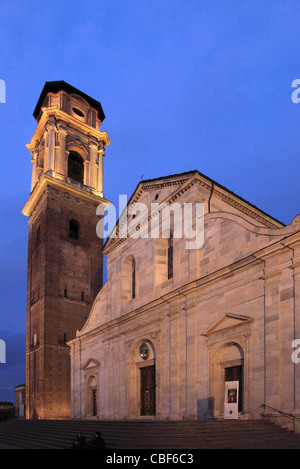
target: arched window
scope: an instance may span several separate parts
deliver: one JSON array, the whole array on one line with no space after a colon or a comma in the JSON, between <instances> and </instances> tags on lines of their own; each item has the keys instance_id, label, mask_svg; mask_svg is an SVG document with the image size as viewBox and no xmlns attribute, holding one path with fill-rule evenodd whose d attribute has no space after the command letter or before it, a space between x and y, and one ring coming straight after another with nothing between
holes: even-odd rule
<instances>
[{"instance_id":1,"label":"arched window","mask_svg":"<svg viewBox=\"0 0 300 469\"><path fill-rule=\"evenodd\" d=\"M73 239L79 239L79 230L80 226L78 222L77 221L72 219L72 220L69 221L69 237Z\"/></svg>"},{"instance_id":2,"label":"arched window","mask_svg":"<svg viewBox=\"0 0 300 469\"><path fill-rule=\"evenodd\" d=\"M125 260L122 267L122 290L121 292L123 300L128 301L136 297L136 265L134 257L130 254Z\"/></svg>"},{"instance_id":3,"label":"arched window","mask_svg":"<svg viewBox=\"0 0 300 469\"><path fill-rule=\"evenodd\" d=\"M173 235L172 231L168 234L165 233L155 240L154 255L154 281L155 285L161 284L173 278L174 265L173 258Z\"/></svg>"},{"instance_id":4,"label":"arched window","mask_svg":"<svg viewBox=\"0 0 300 469\"><path fill-rule=\"evenodd\" d=\"M68 156L68 177L76 181L83 183L84 172L83 159L78 153L74 151L70 151L69 155Z\"/></svg>"}]
</instances>

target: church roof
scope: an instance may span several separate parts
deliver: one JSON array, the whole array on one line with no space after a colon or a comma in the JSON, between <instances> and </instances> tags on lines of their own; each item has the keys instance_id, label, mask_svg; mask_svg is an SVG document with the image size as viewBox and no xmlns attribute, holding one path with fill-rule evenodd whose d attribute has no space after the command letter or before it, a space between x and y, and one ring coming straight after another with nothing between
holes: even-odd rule
<instances>
[{"instance_id":1,"label":"church roof","mask_svg":"<svg viewBox=\"0 0 300 469\"><path fill-rule=\"evenodd\" d=\"M162 181L175 178L182 177L190 177L197 174L208 181L213 185L225 191L253 208L257 210L269 218L270 218L276 222L276 224L279 224L283 226L287 226L285 224L269 214L265 212L250 202L245 199L214 180L197 170L192 170L190 171L176 174L140 181L135 190L133 194L137 191L138 187L142 184L151 184L157 181Z\"/></svg>"},{"instance_id":2,"label":"church roof","mask_svg":"<svg viewBox=\"0 0 300 469\"><path fill-rule=\"evenodd\" d=\"M251 212L256 217L257 215L259 219L268 226L280 228L286 226L285 224L265 212L235 193L197 170L191 170L191 171L145 180L139 181L127 204L128 208L134 201L138 199L142 191L148 189L152 186L155 187L156 183L159 185L171 184L175 181L185 183L195 177L202 180L205 186L209 187L212 195L212 192L217 189L221 193L225 194L226 200L233 203L239 207L242 211ZM103 248L103 252L109 245L114 243L114 241L108 237L105 242ZM116 228L119 223L119 219L116 224Z\"/></svg>"},{"instance_id":3,"label":"church roof","mask_svg":"<svg viewBox=\"0 0 300 469\"><path fill-rule=\"evenodd\" d=\"M69 94L75 94L80 96L88 102L91 106L97 110L99 118L101 122L105 119L105 115L102 108L101 103L92 98L76 88L69 84L64 81L48 81L50 82L45 82L45 84L42 91L34 111L33 115L36 119L38 116L44 100L46 96L49 92L56 93L60 91L64 91Z\"/></svg>"}]
</instances>

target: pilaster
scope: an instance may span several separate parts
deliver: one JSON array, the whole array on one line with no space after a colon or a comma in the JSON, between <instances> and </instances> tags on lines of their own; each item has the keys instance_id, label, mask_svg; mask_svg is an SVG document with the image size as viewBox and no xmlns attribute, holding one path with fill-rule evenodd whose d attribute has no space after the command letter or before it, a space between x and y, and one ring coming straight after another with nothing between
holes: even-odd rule
<instances>
[{"instance_id":1,"label":"pilaster","mask_svg":"<svg viewBox=\"0 0 300 469\"><path fill-rule=\"evenodd\" d=\"M60 179L65 180L67 172L67 166L66 161L67 163L66 152L66 138L68 133L66 127L63 122L59 122L57 128L58 130L57 135L58 143L56 155L55 170L55 175Z\"/></svg>"},{"instance_id":2,"label":"pilaster","mask_svg":"<svg viewBox=\"0 0 300 469\"><path fill-rule=\"evenodd\" d=\"M102 141L99 145L98 156L98 181L97 190L99 194L99 195L103 196L103 159L105 155L104 145Z\"/></svg>"}]
</instances>

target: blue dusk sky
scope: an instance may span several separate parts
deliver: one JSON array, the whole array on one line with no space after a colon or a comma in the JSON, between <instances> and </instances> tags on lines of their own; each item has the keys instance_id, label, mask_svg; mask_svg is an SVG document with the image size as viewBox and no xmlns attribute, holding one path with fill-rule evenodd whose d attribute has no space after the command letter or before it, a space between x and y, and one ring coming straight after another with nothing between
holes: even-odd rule
<instances>
[{"instance_id":1,"label":"blue dusk sky","mask_svg":"<svg viewBox=\"0 0 300 469\"><path fill-rule=\"evenodd\" d=\"M0 78L6 85L6 103L0 103L1 208L1 284L0 338L6 342L6 363L0 363L0 401L15 401L14 386L25 383L26 288L28 220L21 212L29 196L31 175L30 155L25 145L30 141L36 126L32 113L46 81L64 80L102 103L106 117L100 129L108 132L112 143L106 150L104 166L104 195L118 207L118 194L127 194L129 198L139 181L196 169L223 185L284 223L289 224L300 211L299 170L300 142L300 105L292 101L292 82L300 77L300 2L285 0L87 0L83 2L63 1L3 0L0 4Z\"/></svg>"}]
</instances>

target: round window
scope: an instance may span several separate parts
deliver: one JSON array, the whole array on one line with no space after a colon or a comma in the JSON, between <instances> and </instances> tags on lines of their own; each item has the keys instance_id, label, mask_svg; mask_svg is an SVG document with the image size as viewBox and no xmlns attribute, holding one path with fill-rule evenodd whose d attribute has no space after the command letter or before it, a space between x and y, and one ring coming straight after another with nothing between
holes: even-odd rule
<instances>
[{"instance_id":1,"label":"round window","mask_svg":"<svg viewBox=\"0 0 300 469\"><path fill-rule=\"evenodd\" d=\"M147 344L145 343L144 343L140 346L139 351L139 353L142 359L145 360L148 358L149 354L149 349Z\"/></svg>"},{"instance_id":2,"label":"round window","mask_svg":"<svg viewBox=\"0 0 300 469\"><path fill-rule=\"evenodd\" d=\"M83 117L84 117L84 114L80 109L73 107L74 114L75 112L78 116Z\"/></svg>"}]
</instances>

